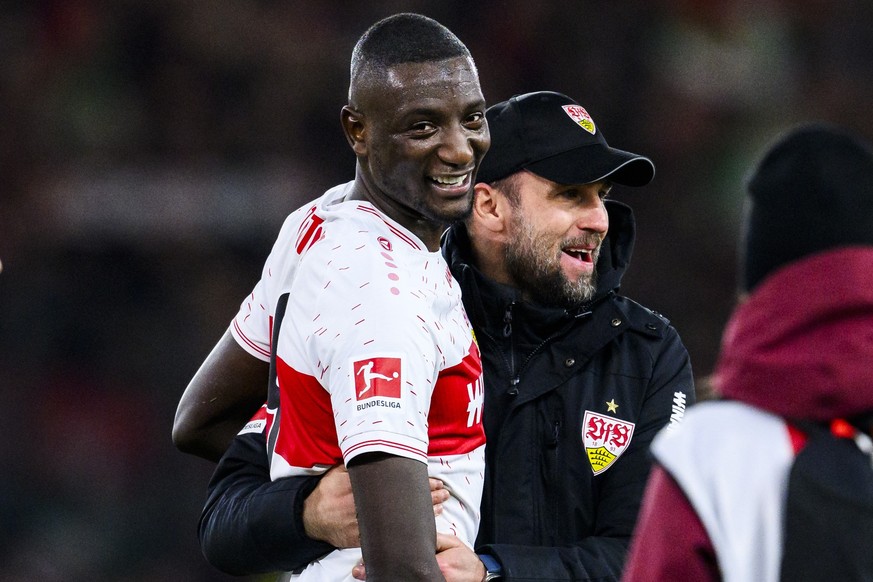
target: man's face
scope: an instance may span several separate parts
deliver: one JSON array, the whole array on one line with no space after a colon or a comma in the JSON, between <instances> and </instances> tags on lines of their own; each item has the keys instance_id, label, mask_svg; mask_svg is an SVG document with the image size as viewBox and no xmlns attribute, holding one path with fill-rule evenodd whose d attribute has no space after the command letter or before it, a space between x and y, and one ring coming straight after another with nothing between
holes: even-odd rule
<instances>
[{"instance_id":1,"label":"man's face","mask_svg":"<svg viewBox=\"0 0 873 582\"><path fill-rule=\"evenodd\" d=\"M403 216L443 223L465 218L470 212L474 182L472 178L490 144L490 136L484 114L485 104L474 65L470 59L461 57L442 61L393 65L367 92L360 105L365 125L366 156L361 161L362 169L369 184L373 201L403 223Z\"/></svg>"},{"instance_id":2,"label":"man's face","mask_svg":"<svg viewBox=\"0 0 873 582\"><path fill-rule=\"evenodd\" d=\"M508 183L516 189L516 204L512 206L506 251L506 269L514 285L530 298L542 304L566 307L576 306L593 298L596 288L595 264L599 255L601 243L608 230L608 217L603 200L611 188L610 182L602 181L590 184L562 185L525 171L518 174Z\"/></svg>"}]
</instances>

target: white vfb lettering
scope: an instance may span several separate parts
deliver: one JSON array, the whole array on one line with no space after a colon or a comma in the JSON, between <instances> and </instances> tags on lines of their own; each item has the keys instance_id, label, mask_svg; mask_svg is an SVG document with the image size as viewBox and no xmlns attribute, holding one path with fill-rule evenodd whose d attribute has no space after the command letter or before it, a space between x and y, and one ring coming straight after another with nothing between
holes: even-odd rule
<instances>
[{"instance_id":1,"label":"white vfb lettering","mask_svg":"<svg viewBox=\"0 0 873 582\"><path fill-rule=\"evenodd\" d=\"M671 430L682 421L686 408L686 395L682 392L675 392L673 398L672 411L668 427L668 431Z\"/></svg>"},{"instance_id":2,"label":"white vfb lettering","mask_svg":"<svg viewBox=\"0 0 873 582\"><path fill-rule=\"evenodd\" d=\"M467 390L470 401L467 408L468 415L467 422L467 427L471 427L475 424L481 423L481 418L484 401L484 395L480 376L474 383L467 383Z\"/></svg>"}]
</instances>

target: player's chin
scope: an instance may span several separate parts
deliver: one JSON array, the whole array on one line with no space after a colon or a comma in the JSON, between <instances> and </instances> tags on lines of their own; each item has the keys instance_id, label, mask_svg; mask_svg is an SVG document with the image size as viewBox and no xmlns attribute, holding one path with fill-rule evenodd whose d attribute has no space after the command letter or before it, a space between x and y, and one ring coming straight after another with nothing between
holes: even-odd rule
<instances>
[{"instance_id":1,"label":"player's chin","mask_svg":"<svg viewBox=\"0 0 873 582\"><path fill-rule=\"evenodd\" d=\"M442 198L431 205L430 213L433 219L446 223L450 223L464 220L469 217L472 211L472 194L448 199Z\"/></svg>"}]
</instances>

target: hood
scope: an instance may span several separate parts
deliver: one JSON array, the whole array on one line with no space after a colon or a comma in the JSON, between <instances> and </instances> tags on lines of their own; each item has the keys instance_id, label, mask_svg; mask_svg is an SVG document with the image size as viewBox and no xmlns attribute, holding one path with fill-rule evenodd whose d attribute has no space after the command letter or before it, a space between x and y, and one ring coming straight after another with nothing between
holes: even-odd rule
<instances>
[{"instance_id":1,"label":"hood","mask_svg":"<svg viewBox=\"0 0 873 582\"><path fill-rule=\"evenodd\" d=\"M726 398L742 401L780 415L798 420L821 421L851 417L873 411L873 246L855 246L818 253L790 264L777 271L760 284L746 302L737 308L726 327L714 376L715 389Z\"/></svg>"},{"instance_id":2,"label":"hood","mask_svg":"<svg viewBox=\"0 0 873 582\"><path fill-rule=\"evenodd\" d=\"M595 301L620 288L621 280L629 265L635 240L635 223L633 213L630 207L620 202L613 200L606 200L605 204L609 219L609 230L604 240L596 267L598 275L598 283Z\"/></svg>"}]
</instances>

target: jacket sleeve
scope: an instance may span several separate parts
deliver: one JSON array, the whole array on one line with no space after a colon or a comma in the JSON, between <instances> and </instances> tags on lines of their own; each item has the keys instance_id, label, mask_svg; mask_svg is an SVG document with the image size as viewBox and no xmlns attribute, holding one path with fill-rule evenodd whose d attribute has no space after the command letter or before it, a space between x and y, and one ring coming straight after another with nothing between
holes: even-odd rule
<instances>
[{"instance_id":1,"label":"jacket sleeve","mask_svg":"<svg viewBox=\"0 0 873 582\"><path fill-rule=\"evenodd\" d=\"M631 547L623 582L658 582L664 580L692 580L704 582L721 580L712 544L699 518L675 481L661 467L656 466L652 472Z\"/></svg>"},{"instance_id":2,"label":"jacket sleeve","mask_svg":"<svg viewBox=\"0 0 873 582\"><path fill-rule=\"evenodd\" d=\"M207 500L199 521L199 537L203 553L209 563L223 572L238 575L278 571L290 571L304 566L334 549L329 544L306 537L302 521L303 501L318 483L318 477L285 478L275 481L270 480L264 433L249 433L237 435L220 461L209 483Z\"/></svg>"},{"instance_id":3,"label":"jacket sleeve","mask_svg":"<svg viewBox=\"0 0 873 582\"><path fill-rule=\"evenodd\" d=\"M636 425L631 443L618 462L597 478L591 494L595 496L596 534L564 547L517 546L496 544L479 548L478 552L493 554L501 563L505 581L523 580L618 581L621 577L652 462L649 448L656 434L672 422L680 422L685 408L695 401L694 384L689 356L675 329L666 324L661 331L652 335L653 341L623 346L619 350L637 350L646 344L652 361L651 375L640 398Z\"/></svg>"},{"instance_id":4,"label":"jacket sleeve","mask_svg":"<svg viewBox=\"0 0 873 582\"><path fill-rule=\"evenodd\" d=\"M503 582L524 581L618 581L627 552L628 538L623 539L597 536L588 538L577 545L564 547L530 546L503 544L493 544L477 549L478 552L492 555L501 563Z\"/></svg>"}]
</instances>

